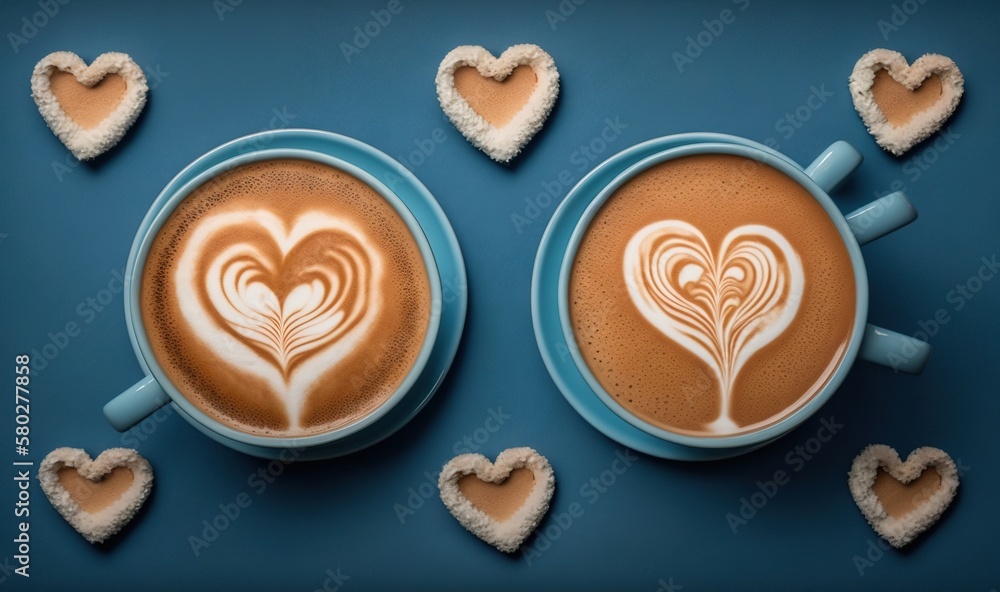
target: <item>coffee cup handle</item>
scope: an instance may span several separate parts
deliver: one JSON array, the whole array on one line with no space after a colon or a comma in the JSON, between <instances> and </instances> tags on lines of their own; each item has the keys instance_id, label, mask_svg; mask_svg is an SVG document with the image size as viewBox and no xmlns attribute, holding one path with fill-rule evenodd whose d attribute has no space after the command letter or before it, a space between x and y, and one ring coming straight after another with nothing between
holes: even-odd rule
<instances>
[{"instance_id":1,"label":"coffee cup handle","mask_svg":"<svg viewBox=\"0 0 1000 592\"><path fill-rule=\"evenodd\" d=\"M131 428L158 409L170 402L169 396L151 375L146 377L107 403L103 409L104 415L116 430L123 432Z\"/></svg>"},{"instance_id":2,"label":"coffee cup handle","mask_svg":"<svg viewBox=\"0 0 1000 592\"><path fill-rule=\"evenodd\" d=\"M873 325L868 323L865 328L858 356L865 360L891 368L895 371L910 374L920 374L925 366L932 349L931 345L921 340Z\"/></svg>"},{"instance_id":3,"label":"coffee cup handle","mask_svg":"<svg viewBox=\"0 0 1000 592\"><path fill-rule=\"evenodd\" d=\"M845 141L840 140L832 144L827 148L805 169L805 173L825 192L829 193L834 190L856 170L863 160L863 156L855 148Z\"/></svg>"},{"instance_id":4,"label":"coffee cup handle","mask_svg":"<svg viewBox=\"0 0 1000 592\"><path fill-rule=\"evenodd\" d=\"M873 325L867 324L859 353L862 359L889 367L898 372L913 374L922 372L932 348L924 341ZM858 209L845 216L849 226L859 245L864 245L912 222L917 218L917 212L903 192L896 192L885 196Z\"/></svg>"},{"instance_id":5,"label":"coffee cup handle","mask_svg":"<svg viewBox=\"0 0 1000 592\"><path fill-rule=\"evenodd\" d=\"M918 216L917 211L902 191L886 195L844 216L860 246L866 244L916 220Z\"/></svg>"}]
</instances>

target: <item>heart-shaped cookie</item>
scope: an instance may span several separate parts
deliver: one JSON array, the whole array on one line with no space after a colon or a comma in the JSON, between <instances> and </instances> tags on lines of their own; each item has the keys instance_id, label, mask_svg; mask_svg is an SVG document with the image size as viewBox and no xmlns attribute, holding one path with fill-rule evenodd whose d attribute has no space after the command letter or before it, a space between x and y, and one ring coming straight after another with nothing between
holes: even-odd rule
<instances>
[{"instance_id":1,"label":"heart-shaped cookie","mask_svg":"<svg viewBox=\"0 0 1000 592\"><path fill-rule=\"evenodd\" d=\"M903 463L894 449L884 445L870 445L863 450L854 461L849 476L849 485L853 498L874 530L896 548L903 547L936 522L953 500L959 483L957 467L947 454L937 448L925 447L915 449Z\"/></svg>"},{"instance_id":2,"label":"heart-shaped cookie","mask_svg":"<svg viewBox=\"0 0 1000 592\"><path fill-rule=\"evenodd\" d=\"M56 52L46 56L35 66L31 81L32 94L40 112L49 127L79 160L93 159L117 144L137 118L146 102L148 88L143 70L126 54L114 52L102 54L88 67L79 56L71 52Z\"/></svg>"},{"instance_id":3,"label":"heart-shaped cookie","mask_svg":"<svg viewBox=\"0 0 1000 592\"><path fill-rule=\"evenodd\" d=\"M83 449L59 448L49 453L39 466L38 477L42 490L59 513L91 543L101 543L122 529L134 516L149 495L152 486L153 474L149 463L134 450L118 448L106 450L93 461Z\"/></svg>"},{"instance_id":4,"label":"heart-shaped cookie","mask_svg":"<svg viewBox=\"0 0 1000 592\"><path fill-rule=\"evenodd\" d=\"M481 46L461 46L449 52L440 65L436 79L438 98L444 111L459 131L475 146L498 162L506 163L519 153L543 125L555 102L559 91L559 75L554 62L550 55L536 45L524 44L510 47L497 58Z\"/></svg>"},{"instance_id":5,"label":"heart-shaped cookie","mask_svg":"<svg viewBox=\"0 0 1000 592\"><path fill-rule=\"evenodd\" d=\"M885 49L876 49L867 53L857 62L850 78L850 89L855 106L869 131L881 147L898 156L902 154L940 129L943 124L955 111L964 91L964 81L961 72L950 58L935 54L926 54L909 66L901 53Z\"/></svg>"},{"instance_id":6,"label":"heart-shaped cookie","mask_svg":"<svg viewBox=\"0 0 1000 592\"><path fill-rule=\"evenodd\" d=\"M548 509L555 487L554 473L548 461L530 447L511 448L500 453L494 464L480 454L464 454L450 460L443 468L439 478L439 488L442 501L463 526L478 537L504 552L513 553L535 529Z\"/></svg>"}]
</instances>

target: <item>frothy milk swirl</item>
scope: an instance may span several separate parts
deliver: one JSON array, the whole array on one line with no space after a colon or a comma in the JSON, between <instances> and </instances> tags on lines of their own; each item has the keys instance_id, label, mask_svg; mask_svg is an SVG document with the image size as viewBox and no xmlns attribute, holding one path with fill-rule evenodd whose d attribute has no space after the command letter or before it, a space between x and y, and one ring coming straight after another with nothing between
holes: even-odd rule
<instances>
[{"instance_id":1,"label":"frothy milk swirl","mask_svg":"<svg viewBox=\"0 0 1000 592\"><path fill-rule=\"evenodd\" d=\"M704 428L709 432L721 435L737 432L740 428L730 416L732 390L740 370L753 355L784 332L794 319L801 302L805 281L802 263L797 253L781 233L764 225L743 225L728 232L715 255L702 232L694 226L681 220L662 220L645 226L632 237L625 250L623 264L626 285L632 301L645 318L661 332L707 364L719 381L721 402L719 417Z\"/></svg>"},{"instance_id":2,"label":"frothy milk swirl","mask_svg":"<svg viewBox=\"0 0 1000 592\"><path fill-rule=\"evenodd\" d=\"M382 274L382 260L374 244L349 221L318 211L305 212L289 225L269 210L260 209L209 215L197 223L179 260L175 274L177 299L183 318L200 341L224 362L263 379L284 401L292 427L299 427L299 416L306 393L317 380L351 353L364 338L378 314L383 301L378 290ZM209 248L222 242L222 249Z\"/></svg>"}]
</instances>

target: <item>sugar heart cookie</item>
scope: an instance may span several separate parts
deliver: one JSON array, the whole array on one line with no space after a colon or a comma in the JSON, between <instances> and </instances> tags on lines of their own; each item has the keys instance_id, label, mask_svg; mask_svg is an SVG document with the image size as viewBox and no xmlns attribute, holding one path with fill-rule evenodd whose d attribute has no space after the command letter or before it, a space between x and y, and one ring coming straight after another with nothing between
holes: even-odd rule
<instances>
[{"instance_id":1,"label":"sugar heart cookie","mask_svg":"<svg viewBox=\"0 0 1000 592\"><path fill-rule=\"evenodd\" d=\"M475 146L498 162L506 163L519 153L543 125L555 102L559 91L559 75L554 62L550 55L536 45L525 44L510 47L497 58L481 46L461 46L449 52L440 65L436 79L438 97L443 110L459 131Z\"/></svg>"},{"instance_id":2,"label":"sugar heart cookie","mask_svg":"<svg viewBox=\"0 0 1000 592\"><path fill-rule=\"evenodd\" d=\"M92 159L116 145L137 118L145 105L148 89L144 72L127 54L114 52L102 54L89 67L76 54L69 52L56 52L46 56L35 66L31 81L32 94L40 112L49 127L80 161Z\"/></svg>"},{"instance_id":3,"label":"sugar heart cookie","mask_svg":"<svg viewBox=\"0 0 1000 592\"><path fill-rule=\"evenodd\" d=\"M547 460L530 447L507 449L499 454L494 464L480 454L464 454L454 458L445 465L439 477L439 488L442 501L463 526L478 537L504 552L513 553L535 529L548 509L555 487L554 473Z\"/></svg>"},{"instance_id":4,"label":"sugar heart cookie","mask_svg":"<svg viewBox=\"0 0 1000 592\"><path fill-rule=\"evenodd\" d=\"M869 131L881 147L898 156L902 154L940 129L943 124L955 111L964 91L963 75L951 59L938 54L926 54L909 66L901 53L885 49L875 49L864 55L856 64L850 78L850 89L855 106Z\"/></svg>"},{"instance_id":5,"label":"sugar heart cookie","mask_svg":"<svg viewBox=\"0 0 1000 592\"><path fill-rule=\"evenodd\" d=\"M914 450L903 463L894 449L884 445L869 445L854 461L849 476L849 485L853 498L874 530L896 548L903 547L936 522L953 500L959 483L956 465L947 454L936 448L924 447Z\"/></svg>"},{"instance_id":6,"label":"sugar heart cookie","mask_svg":"<svg viewBox=\"0 0 1000 592\"><path fill-rule=\"evenodd\" d=\"M59 448L49 453L39 466L38 478L43 491L56 509L70 525L92 543L101 543L122 529L134 516L149 495L152 486L153 474L149 463L134 450L118 448L106 450L93 461L83 449Z\"/></svg>"}]
</instances>

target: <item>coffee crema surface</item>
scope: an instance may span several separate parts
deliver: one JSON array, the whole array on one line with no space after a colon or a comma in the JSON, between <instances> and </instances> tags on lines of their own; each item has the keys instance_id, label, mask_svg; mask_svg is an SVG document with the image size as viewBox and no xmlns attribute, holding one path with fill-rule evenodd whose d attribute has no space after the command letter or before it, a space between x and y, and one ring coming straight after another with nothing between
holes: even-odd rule
<instances>
[{"instance_id":1,"label":"coffee crema surface","mask_svg":"<svg viewBox=\"0 0 1000 592\"><path fill-rule=\"evenodd\" d=\"M787 417L819 392L837 368L849 344L855 316L855 284L851 259L834 223L809 192L779 170L739 155L708 154L682 157L653 166L624 183L605 202L584 233L569 278L568 307L571 325L582 358L603 388L630 413L653 425L678 434L701 436L729 436L756 431Z\"/></svg>"},{"instance_id":2,"label":"coffee crema surface","mask_svg":"<svg viewBox=\"0 0 1000 592\"><path fill-rule=\"evenodd\" d=\"M278 159L242 165L212 178L181 201L153 239L142 275L140 310L152 352L168 379L193 404L218 422L248 434L275 437L308 436L347 426L369 415L389 399L409 373L425 342L432 308L429 278L419 246L402 217L373 187L342 170L310 160Z\"/></svg>"}]
</instances>

